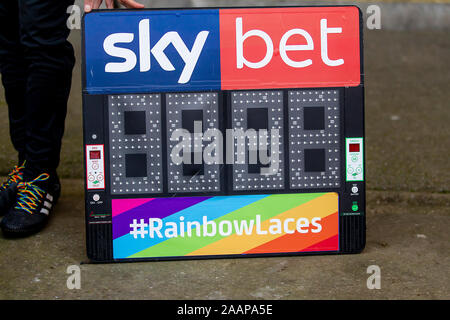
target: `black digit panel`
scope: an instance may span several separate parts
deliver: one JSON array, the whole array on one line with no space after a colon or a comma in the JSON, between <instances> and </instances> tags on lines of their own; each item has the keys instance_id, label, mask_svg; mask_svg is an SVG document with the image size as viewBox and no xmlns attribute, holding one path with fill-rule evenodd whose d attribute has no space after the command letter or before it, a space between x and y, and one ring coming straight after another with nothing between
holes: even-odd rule
<instances>
[{"instance_id":1,"label":"black digit panel","mask_svg":"<svg viewBox=\"0 0 450 320\"><path fill-rule=\"evenodd\" d=\"M235 138L232 142L226 141L234 146L232 175L234 191L265 190L280 190L284 189L284 167L283 130L284 126L283 105L283 95L282 91L240 91L231 93L231 128L238 137L239 135L239 130L244 133L244 138ZM260 149L260 135L261 130L266 130L268 137L266 147L269 161L263 164L256 150ZM273 140L270 135L276 132L278 133L278 141ZM266 169L269 174L261 174L261 169ZM251 162L250 155L254 151L254 157ZM273 149L275 144L277 149Z\"/></svg>"},{"instance_id":2,"label":"black digit panel","mask_svg":"<svg viewBox=\"0 0 450 320\"><path fill-rule=\"evenodd\" d=\"M340 177L339 173L340 161L340 133L339 122L340 102L338 90L293 90L288 92L289 136L289 169L290 189L331 188L336 188L340 186Z\"/></svg>"},{"instance_id":3,"label":"black digit panel","mask_svg":"<svg viewBox=\"0 0 450 320\"><path fill-rule=\"evenodd\" d=\"M162 193L163 189L162 166L161 104L161 97L158 93L157 94L108 95L109 118L110 154L110 188L112 194Z\"/></svg>"},{"instance_id":4,"label":"black digit panel","mask_svg":"<svg viewBox=\"0 0 450 320\"><path fill-rule=\"evenodd\" d=\"M202 121L202 129L200 133L205 132L209 129L219 129L219 110L218 93L212 92L204 93L166 93L167 142L167 160L168 182L168 191L171 193L220 192L220 164L209 164L205 163L202 153L205 147L201 134L194 135L194 125L195 121ZM192 163L178 163L172 159L173 155L171 154L177 144L181 143L182 138L176 138L177 131L184 129L189 131L191 150L189 157Z\"/></svg>"}]
</instances>

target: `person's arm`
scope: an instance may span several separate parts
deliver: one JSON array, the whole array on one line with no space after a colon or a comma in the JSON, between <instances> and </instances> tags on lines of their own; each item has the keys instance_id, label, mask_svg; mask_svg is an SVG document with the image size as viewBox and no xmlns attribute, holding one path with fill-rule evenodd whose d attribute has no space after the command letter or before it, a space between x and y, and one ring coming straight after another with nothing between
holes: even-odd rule
<instances>
[{"instance_id":1,"label":"person's arm","mask_svg":"<svg viewBox=\"0 0 450 320\"><path fill-rule=\"evenodd\" d=\"M103 0L85 0L84 8L85 12L89 12L93 9L98 9L101 4L102 4ZM144 5L134 1L135 0L119 0L119 2L123 5L128 8L144 8ZM106 7L110 9L113 9L113 0L105 0Z\"/></svg>"}]
</instances>

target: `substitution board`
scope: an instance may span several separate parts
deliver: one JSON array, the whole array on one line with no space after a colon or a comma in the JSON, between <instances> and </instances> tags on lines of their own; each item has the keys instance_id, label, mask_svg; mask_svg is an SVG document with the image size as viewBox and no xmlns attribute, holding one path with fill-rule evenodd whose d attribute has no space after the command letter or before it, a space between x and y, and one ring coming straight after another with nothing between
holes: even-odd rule
<instances>
[{"instance_id":1,"label":"substitution board","mask_svg":"<svg viewBox=\"0 0 450 320\"><path fill-rule=\"evenodd\" d=\"M356 6L216 8L93 11L83 17L83 105L87 250L89 258L94 261L122 261L344 253L359 253L365 246L364 88L363 82L362 19L360 10Z\"/></svg>"}]
</instances>

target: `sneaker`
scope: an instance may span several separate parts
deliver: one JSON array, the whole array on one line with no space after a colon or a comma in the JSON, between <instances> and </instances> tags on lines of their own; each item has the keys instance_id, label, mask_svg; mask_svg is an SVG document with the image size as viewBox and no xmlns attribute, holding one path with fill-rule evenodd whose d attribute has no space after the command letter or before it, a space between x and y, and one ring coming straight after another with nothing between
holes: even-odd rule
<instances>
[{"instance_id":1,"label":"sneaker","mask_svg":"<svg viewBox=\"0 0 450 320\"><path fill-rule=\"evenodd\" d=\"M60 195L61 189L60 183L57 175L51 176L44 172L32 181L22 181L17 184L17 192L16 205L10 209L1 222L0 226L5 236L16 237L26 236L38 232L45 226L49 219L50 214Z\"/></svg>"},{"instance_id":2,"label":"sneaker","mask_svg":"<svg viewBox=\"0 0 450 320\"><path fill-rule=\"evenodd\" d=\"M4 183L0 185L0 216L2 216L8 212L15 202L16 198L17 188L17 184L22 181L23 181L23 177L24 165L20 166L15 166L11 173L9 174L7 179Z\"/></svg>"}]
</instances>

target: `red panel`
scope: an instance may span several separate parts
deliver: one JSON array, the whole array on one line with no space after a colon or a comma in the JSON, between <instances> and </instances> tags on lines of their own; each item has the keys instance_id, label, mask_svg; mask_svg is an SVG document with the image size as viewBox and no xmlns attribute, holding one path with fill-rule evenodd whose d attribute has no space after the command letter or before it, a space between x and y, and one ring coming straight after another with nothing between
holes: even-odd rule
<instances>
[{"instance_id":1,"label":"red panel","mask_svg":"<svg viewBox=\"0 0 450 320\"><path fill-rule=\"evenodd\" d=\"M101 159L101 151L90 151L89 158L90 160L94 160Z\"/></svg>"},{"instance_id":2,"label":"red panel","mask_svg":"<svg viewBox=\"0 0 450 320\"><path fill-rule=\"evenodd\" d=\"M360 85L360 51L359 12L356 7L319 7L315 8L272 8L250 9L220 9L221 64L222 90L236 89L280 88L299 87L332 87L355 86ZM327 33L327 41L323 41L327 46L327 54L322 56L321 51L326 47L322 45L321 36L321 30L325 31L331 28L342 28L340 33ZM305 45L309 43L312 50L284 50L281 48L295 49L293 45ZM343 63L336 66L330 66L329 60L335 61L343 59ZM310 65L303 67L294 63L309 61ZM285 34L285 46L281 45L281 40ZM268 48L271 41L273 49L273 55ZM321 23L322 19L326 19L326 29ZM259 66L250 65L260 62Z\"/></svg>"},{"instance_id":3,"label":"red panel","mask_svg":"<svg viewBox=\"0 0 450 320\"><path fill-rule=\"evenodd\" d=\"M349 144L349 152L359 152L360 150L360 145L358 144Z\"/></svg>"}]
</instances>

